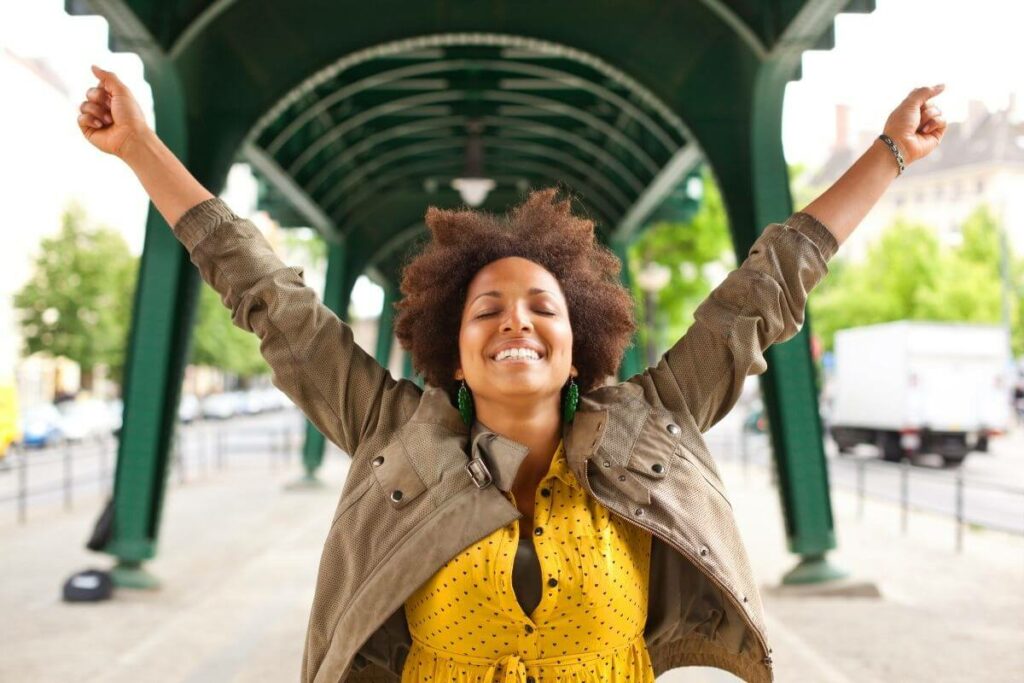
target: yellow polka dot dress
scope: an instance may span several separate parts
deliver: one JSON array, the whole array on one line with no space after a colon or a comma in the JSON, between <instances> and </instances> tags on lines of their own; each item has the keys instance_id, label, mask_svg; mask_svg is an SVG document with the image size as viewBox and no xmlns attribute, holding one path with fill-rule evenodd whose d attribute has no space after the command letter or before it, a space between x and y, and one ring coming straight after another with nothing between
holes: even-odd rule
<instances>
[{"instance_id":1,"label":"yellow polka dot dress","mask_svg":"<svg viewBox=\"0 0 1024 683\"><path fill-rule=\"evenodd\" d=\"M542 574L543 596L533 613L527 616L514 595L512 569L519 539L519 520L497 530L449 561L408 599L404 606L413 644L402 671L402 683L449 682L551 683L564 682L654 683L654 671L642 636L646 618L651 540L649 533L613 516L584 490L569 468L560 443L547 473L536 489L533 538ZM505 495L515 504L514 496L508 491Z\"/></svg>"}]
</instances>

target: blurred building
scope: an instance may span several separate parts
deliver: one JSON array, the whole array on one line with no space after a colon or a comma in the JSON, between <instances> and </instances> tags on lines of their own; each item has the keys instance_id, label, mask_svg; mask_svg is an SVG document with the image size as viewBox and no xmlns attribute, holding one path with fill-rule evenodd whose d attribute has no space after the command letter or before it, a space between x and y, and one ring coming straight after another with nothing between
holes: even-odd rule
<instances>
[{"instance_id":1,"label":"blurred building","mask_svg":"<svg viewBox=\"0 0 1024 683\"><path fill-rule=\"evenodd\" d=\"M942 243L957 244L961 238L961 226L965 218L981 204L988 204L1002 220L1007 232L1009 247L1015 253L1024 253L1024 117L1012 95L1008 106L1000 111L988 111L981 102L970 102L966 121L951 122L939 148L928 157L914 164L894 183L845 244L842 251L848 259L862 259L868 245L876 239L881 231L899 217L933 227ZM837 179L872 142L877 135L876 131L852 134L849 127L850 109L840 105L836 109L836 134L832 152L821 169L811 177L810 184L821 190Z\"/></svg>"}]
</instances>

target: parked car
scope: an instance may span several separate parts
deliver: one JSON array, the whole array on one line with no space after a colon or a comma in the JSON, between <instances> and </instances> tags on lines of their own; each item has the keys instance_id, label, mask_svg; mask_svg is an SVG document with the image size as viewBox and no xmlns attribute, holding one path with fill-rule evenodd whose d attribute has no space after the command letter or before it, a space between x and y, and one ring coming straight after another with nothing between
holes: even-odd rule
<instances>
[{"instance_id":1,"label":"parked car","mask_svg":"<svg viewBox=\"0 0 1024 683\"><path fill-rule=\"evenodd\" d=\"M193 394L186 393L181 396L178 408L178 419L184 423L189 423L196 419L201 417L202 413L199 399Z\"/></svg>"},{"instance_id":2,"label":"parked car","mask_svg":"<svg viewBox=\"0 0 1024 683\"><path fill-rule=\"evenodd\" d=\"M114 428L114 422L111 417L109 407L100 400L96 399L81 399L83 400L66 401L58 404L57 409L61 417L60 427L64 437L71 441L80 441L88 439L99 439L111 434Z\"/></svg>"},{"instance_id":3,"label":"parked car","mask_svg":"<svg viewBox=\"0 0 1024 683\"><path fill-rule=\"evenodd\" d=\"M232 392L224 392L226 393L213 394L206 396L201 403L201 411L204 418L221 419L226 419L232 417L237 414L239 403L238 396Z\"/></svg>"},{"instance_id":4,"label":"parked car","mask_svg":"<svg viewBox=\"0 0 1024 683\"><path fill-rule=\"evenodd\" d=\"M22 439L21 443L26 447L41 448L55 444L63 439L62 418L56 407L51 404L42 404L26 409L23 415L21 425Z\"/></svg>"},{"instance_id":5,"label":"parked car","mask_svg":"<svg viewBox=\"0 0 1024 683\"><path fill-rule=\"evenodd\" d=\"M15 387L13 383L2 383L0 387L0 462L5 458L11 446L21 439L19 420L19 409Z\"/></svg>"}]
</instances>

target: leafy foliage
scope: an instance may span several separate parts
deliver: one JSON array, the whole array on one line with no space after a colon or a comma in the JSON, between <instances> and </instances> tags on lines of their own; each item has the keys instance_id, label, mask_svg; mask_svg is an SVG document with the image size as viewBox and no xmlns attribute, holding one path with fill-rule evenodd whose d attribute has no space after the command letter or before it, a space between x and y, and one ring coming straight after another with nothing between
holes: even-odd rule
<instances>
[{"instance_id":1,"label":"leafy foliage","mask_svg":"<svg viewBox=\"0 0 1024 683\"><path fill-rule=\"evenodd\" d=\"M668 267L671 274L669 282L657 295L657 305L664 324L657 327L664 332L656 341L658 349L665 349L681 336L693 321L693 314L699 304L709 293L714 283L716 267L724 263L730 267L735 263L723 200L711 174L706 171L703 175L703 196L700 207L691 220L686 222L663 222L652 225L631 245L628 254L631 272L638 273L646 263L652 262ZM640 316L644 316L644 293L634 281L633 292ZM646 344L647 325L640 325L641 338Z\"/></svg>"},{"instance_id":2,"label":"leafy foliage","mask_svg":"<svg viewBox=\"0 0 1024 683\"><path fill-rule=\"evenodd\" d=\"M869 247L866 259L860 263L833 261L830 274L811 295L809 305L814 330L828 349L832 347L835 331L845 328L904 319L975 322L998 324L1002 319L1002 293L1000 224L989 208L982 206L969 216L962 228L962 241L957 247L941 247L932 229L900 220L886 229L878 241ZM1010 321L1014 354L1024 353L1024 308L1020 296L1024 283L1024 260L1018 259L1010 265Z\"/></svg>"},{"instance_id":3,"label":"leafy foliage","mask_svg":"<svg viewBox=\"0 0 1024 683\"><path fill-rule=\"evenodd\" d=\"M72 203L63 213L61 229L56 235L42 240L31 278L14 297L14 307L20 311L20 322L26 354L42 352L65 357L79 364L83 374L83 384L89 389L92 370L99 364L109 365L113 378L120 378L123 367L128 324L137 271L137 262L120 234L107 228L89 229L86 225L86 216L81 206Z\"/></svg>"}]
</instances>

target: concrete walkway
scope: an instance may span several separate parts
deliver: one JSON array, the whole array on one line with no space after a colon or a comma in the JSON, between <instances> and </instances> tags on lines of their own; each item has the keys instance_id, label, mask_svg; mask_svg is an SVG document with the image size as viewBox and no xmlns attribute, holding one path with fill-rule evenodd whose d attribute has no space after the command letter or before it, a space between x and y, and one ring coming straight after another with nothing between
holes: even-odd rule
<instances>
[{"instance_id":1,"label":"concrete walkway","mask_svg":"<svg viewBox=\"0 0 1024 683\"><path fill-rule=\"evenodd\" d=\"M150 683L278 682L296 680L319 554L345 473L344 457L332 454L322 476L328 485L321 491L286 491L283 486L299 472L254 467L228 470L169 489L159 557L147 566L164 581L156 592L118 591L114 600L97 605L67 605L59 600L60 585L72 572L92 566L107 567L110 561L83 548L101 501L77 501L74 513L34 511L28 525L0 524L0 681ZM723 464L723 474L758 578L762 582L778 682L830 683L984 681L991 683L1024 681L1024 539L991 532L969 531L962 556L953 551L952 522L913 513L906 538L900 534L898 510L890 504L868 503L863 521L855 520L856 500L839 492L833 498L840 546L833 561L879 588L882 598L810 597L771 590L795 559L786 552L778 496L762 471L752 469L746 482L738 468ZM715 670L684 668L659 679L671 683L715 683L737 679Z\"/></svg>"}]
</instances>

